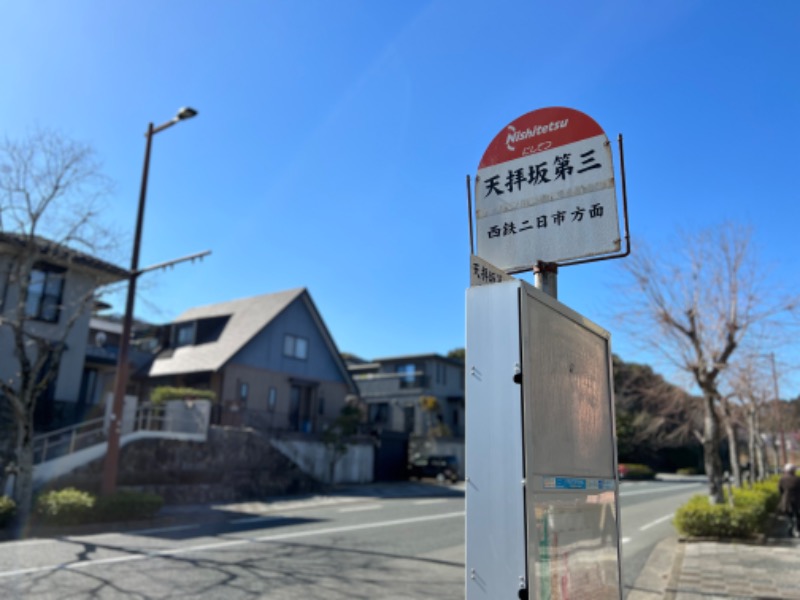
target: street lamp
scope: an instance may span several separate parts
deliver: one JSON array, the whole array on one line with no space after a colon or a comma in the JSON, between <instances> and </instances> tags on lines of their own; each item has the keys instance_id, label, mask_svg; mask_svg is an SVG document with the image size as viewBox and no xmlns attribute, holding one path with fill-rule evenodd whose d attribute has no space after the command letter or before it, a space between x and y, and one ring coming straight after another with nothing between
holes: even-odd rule
<instances>
[{"instance_id":1,"label":"street lamp","mask_svg":"<svg viewBox=\"0 0 800 600\"><path fill-rule=\"evenodd\" d=\"M128 279L128 289L122 330L118 354L112 406L107 435L108 446L104 466L102 486L102 494L111 494L115 490L118 470L120 437L121 433L123 403L128 377L128 349L131 333L137 277L141 274L138 264L148 177L152 139L153 135L174 125L180 121L197 116L197 111L191 108L185 107L179 110L174 118L156 127L151 121L146 134L146 146L131 264Z\"/></svg>"}]
</instances>

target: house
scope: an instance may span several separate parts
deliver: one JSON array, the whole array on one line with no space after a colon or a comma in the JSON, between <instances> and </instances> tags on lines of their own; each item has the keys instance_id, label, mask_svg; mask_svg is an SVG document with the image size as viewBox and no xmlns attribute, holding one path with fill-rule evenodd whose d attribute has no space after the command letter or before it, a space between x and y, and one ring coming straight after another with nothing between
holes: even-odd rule
<instances>
[{"instance_id":1,"label":"house","mask_svg":"<svg viewBox=\"0 0 800 600\"><path fill-rule=\"evenodd\" d=\"M34 261L24 302L24 317L26 330L35 336L57 343L64 340L66 347L61 359L57 378L38 400L35 416L35 431L47 431L76 423L84 417L80 398L89 326L97 288L126 279L128 271L82 252L68 248L46 239L5 232L0 232L0 349L0 380L11 381L16 377L20 367L15 357L13 328L21 292L17 274L21 261L32 257Z\"/></svg>"},{"instance_id":2,"label":"house","mask_svg":"<svg viewBox=\"0 0 800 600\"><path fill-rule=\"evenodd\" d=\"M78 401L78 405L83 413L97 417L102 416L107 400L113 392L116 374L117 362L123 327L121 317L106 317L96 313L90 318L86 345L85 359ZM128 353L129 370L130 374L127 393L136 396L141 394L142 382L159 346L159 332L156 326L135 320L132 324L131 337Z\"/></svg>"},{"instance_id":3,"label":"house","mask_svg":"<svg viewBox=\"0 0 800 600\"><path fill-rule=\"evenodd\" d=\"M436 430L440 436L463 438L465 398L464 383L464 365L462 361L437 354L420 354L376 359L369 362L354 358L348 364L352 376L358 387L361 400L367 404L368 421L373 429L407 433L416 436L424 436Z\"/></svg>"},{"instance_id":4,"label":"house","mask_svg":"<svg viewBox=\"0 0 800 600\"><path fill-rule=\"evenodd\" d=\"M150 387L166 385L214 390L217 399L212 411L212 423L236 426L248 426L267 431L321 432L340 412L348 397L356 392L356 388L329 332L308 291L304 287L187 310L170 324L165 349L158 353L148 372Z\"/></svg>"}]
</instances>

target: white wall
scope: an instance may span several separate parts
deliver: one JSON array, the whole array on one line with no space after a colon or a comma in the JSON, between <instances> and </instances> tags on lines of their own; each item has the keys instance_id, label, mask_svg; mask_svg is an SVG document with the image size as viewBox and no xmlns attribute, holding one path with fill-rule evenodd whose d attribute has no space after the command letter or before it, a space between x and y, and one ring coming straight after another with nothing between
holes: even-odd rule
<instances>
[{"instance_id":1,"label":"white wall","mask_svg":"<svg viewBox=\"0 0 800 600\"><path fill-rule=\"evenodd\" d=\"M374 449L371 443L348 444L347 451L336 463L333 481L329 481L330 459L330 452L322 442L314 441L278 439L272 439L271 444L307 474L320 481L327 483L369 483L373 481L374 463Z\"/></svg>"}]
</instances>

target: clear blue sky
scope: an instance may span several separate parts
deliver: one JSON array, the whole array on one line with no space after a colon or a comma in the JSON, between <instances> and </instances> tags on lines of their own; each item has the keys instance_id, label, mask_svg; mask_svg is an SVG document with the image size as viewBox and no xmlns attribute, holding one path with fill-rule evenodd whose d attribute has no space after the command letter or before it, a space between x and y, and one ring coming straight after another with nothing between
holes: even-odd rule
<instances>
[{"instance_id":1,"label":"clear blue sky","mask_svg":"<svg viewBox=\"0 0 800 600\"><path fill-rule=\"evenodd\" d=\"M468 284L468 231L465 184L492 138L517 116L544 106L569 106L591 115L612 138L624 134L632 235L670 253L679 226L690 231L729 219L753 225L765 261L791 290L800 288L796 259L798 251L800 140L800 2L769 2L491 1L154 1L122 2L41 0L0 4L0 113L3 132L14 138L36 126L51 127L94 146L116 188L106 215L125 235L120 265L128 265L147 124L165 122L184 104L197 108L200 116L155 136L141 262L142 267L209 248L214 254L203 262L143 277L136 316L162 323L190 307L302 286L308 287L341 350L368 357L446 351L464 344L464 294ZM625 360L640 360L629 340L616 332L612 309L619 266L611 263L561 270L558 298L612 332L614 348Z\"/></svg>"}]
</instances>

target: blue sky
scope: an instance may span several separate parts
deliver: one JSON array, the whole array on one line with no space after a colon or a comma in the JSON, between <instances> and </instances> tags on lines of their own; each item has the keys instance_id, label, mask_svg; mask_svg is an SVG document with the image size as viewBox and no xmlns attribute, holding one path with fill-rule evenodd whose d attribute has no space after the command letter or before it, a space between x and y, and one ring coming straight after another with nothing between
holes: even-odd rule
<instances>
[{"instance_id":1,"label":"blue sky","mask_svg":"<svg viewBox=\"0 0 800 600\"><path fill-rule=\"evenodd\" d=\"M590 114L612 138L624 134L632 237L671 253L679 227L689 231L731 220L752 225L764 261L788 289L800 289L796 266L798 204L800 4L793 2L658 2L410 1L141 1L135 2L46 1L0 3L0 112L3 132L13 138L41 125L93 145L116 186L105 216L122 234L119 264L128 265L148 122L164 123L184 104L196 108L200 116L155 136L140 265L146 266L209 248L214 253L205 261L143 276L136 316L167 322L189 307L302 286L308 287L341 350L367 357L446 351L464 344L464 294L470 280L465 176L474 174L487 143L509 122L532 109L564 105ZM612 332L614 349L626 360L642 360L630 340L616 330L613 314L619 266L615 262L561 269L558 298Z\"/></svg>"}]
</instances>

